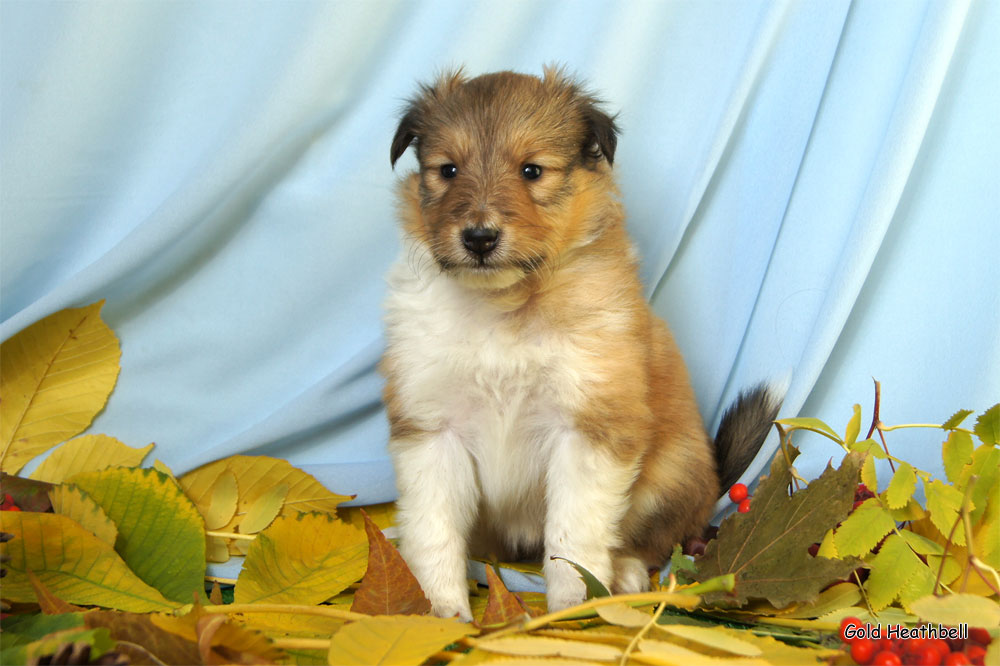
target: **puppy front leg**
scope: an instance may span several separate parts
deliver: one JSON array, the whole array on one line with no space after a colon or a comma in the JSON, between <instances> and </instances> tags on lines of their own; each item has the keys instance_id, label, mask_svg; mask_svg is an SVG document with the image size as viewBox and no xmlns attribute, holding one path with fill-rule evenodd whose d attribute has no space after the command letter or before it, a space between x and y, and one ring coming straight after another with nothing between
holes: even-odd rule
<instances>
[{"instance_id":1,"label":"puppy front leg","mask_svg":"<svg viewBox=\"0 0 1000 666\"><path fill-rule=\"evenodd\" d=\"M400 533L400 551L419 582L432 607L433 614L442 617L459 616L464 622L472 619L467 587L467 544L469 532L477 512L479 493L471 458L455 433L445 431L426 435L418 440L398 441L391 443L398 484L397 520Z\"/></svg>"},{"instance_id":2,"label":"puppy front leg","mask_svg":"<svg viewBox=\"0 0 1000 666\"><path fill-rule=\"evenodd\" d=\"M547 472L544 571L547 587L547 600L549 612L559 610L583 602L585 595L585 586L576 570L563 560L552 560L551 556L563 557L585 567L610 589L613 578L612 550L620 544L619 529L628 504L628 492L635 478L635 466L617 460L607 452L597 449L577 432L569 431L557 436Z\"/></svg>"}]
</instances>

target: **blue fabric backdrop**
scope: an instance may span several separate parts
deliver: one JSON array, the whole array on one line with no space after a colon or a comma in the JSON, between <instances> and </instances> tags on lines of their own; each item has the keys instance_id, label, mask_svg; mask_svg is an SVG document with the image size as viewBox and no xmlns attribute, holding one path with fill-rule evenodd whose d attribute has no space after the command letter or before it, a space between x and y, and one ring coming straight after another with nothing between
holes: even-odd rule
<instances>
[{"instance_id":1,"label":"blue fabric backdrop","mask_svg":"<svg viewBox=\"0 0 1000 666\"><path fill-rule=\"evenodd\" d=\"M668 319L688 360L704 416L713 427L738 388L767 377L791 381L783 416L815 415L842 429L857 401L870 419L873 375L882 381L884 422L942 421L961 406L981 410L1000 399L1000 186L1000 46L1000 3L990 1L826 2L407 2L58 2L3 0L0 4L0 338L62 308L107 298L104 316L123 342L122 369L117 387L90 431L109 433L134 446L156 441L155 455L179 473L232 453L268 454L289 459L340 493L357 493L362 504L395 498L377 375L383 275L398 249L388 148L403 99L442 68L463 63L472 74L503 68L538 73L544 63L564 63L607 99L624 130L615 164L653 306ZM927 470L940 469L937 433L893 433L893 446ZM837 452L819 439L803 439L802 474L815 476ZM765 461L762 454L745 478L755 478ZM408 154L396 171L413 168Z\"/></svg>"}]
</instances>

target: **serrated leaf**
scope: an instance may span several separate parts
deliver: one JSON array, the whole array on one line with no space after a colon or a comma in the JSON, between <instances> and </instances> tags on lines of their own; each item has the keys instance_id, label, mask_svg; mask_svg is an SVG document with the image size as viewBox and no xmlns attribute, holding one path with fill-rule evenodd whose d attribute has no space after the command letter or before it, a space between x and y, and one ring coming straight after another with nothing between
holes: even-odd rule
<instances>
[{"instance_id":1,"label":"serrated leaf","mask_svg":"<svg viewBox=\"0 0 1000 666\"><path fill-rule=\"evenodd\" d=\"M208 530L217 530L223 527L232 519L236 512L239 493L235 475L230 470L223 470L212 486L206 507L195 506L202 515Z\"/></svg>"},{"instance_id":2,"label":"serrated leaf","mask_svg":"<svg viewBox=\"0 0 1000 666\"><path fill-rule=\"evenodd\" d=\"M927 514L916 500L911 498L901 509L891 509L890 513L895 521L900 522L906 522L919 520L927 516Z\"/></svg>"},{"instance_id":3,"label":"serrated leaf","mask_svg":"<svg viewBox=\"0 0 1000 666\"><path fill-rule=\"evenodd\" d=\"M61 483L77 473L102 470L111 467L135 467L140 465L153 446L153 442L143 448L130 447L113 437L99 434L82 436L63 443L50 454L28 478L54 483Z\"/></svg>"},{"instance_id":4,"label":"serrated leaf","mask_svg":"<svg viewBox=\"0 0 1000 666\"><path fill-rule=\"evenodd\" d=\"M957 486L962 489L966 487L973 475L977 476L971 496L973 506L970 511L970 515L973 522L977 522L985 507L988 497L997 495L997 486L1000 481L1000 449L984 444L977 448L973 453L972 460L970 464L963 468L959 482Z\"/></svg>"},{"instance_id":5,"label":"serrated leaf","mask_svg":"<svg viewBox=\"0 0 1000 666\"><path fill-rule=\"evenodd\" d=\"M963 494L953 486L944 484L939 479L932 482L924 482L925 495L929 514L929 518L936 528L946 537L951 534L951 539L955 544L965 546L965 540L964 527L958 519ZM952 528L958 522L953 533Z\"/></svg>"},{"instance_id":6,"label":"serrated leaf","mask_svg":"<svg viewBox=\"0 0 1000 666\"><path fill-rule=\"evenodd\" d=\"M736 574L736 589L727 599L742 604L752 598L765 598L779 609L794 601L812 602L826 585L845 576L858 565L857 561L810 557L808 548L845 517L851 508L862 456L856 453L848 454L837 471L830 467L817 479L791 497L787 495L788 464L780 451L772 463L770 473L758 486L750 512L731 514L722 524L717 538L709 542L704 556L698 560L698 580L704 581L723 574Z\"/></svg>"},{"instance_id":7,"label":"serrated leaf","mask_svg":"<svg viewBox=\"0 0 1000 666\"><path fill-rule=\"evenodd\" d=\"M117 527L119 533L115 548L134 572L143 580L162 592L165 597L183 603L192 602L195 593L204 594L205 540L203 520L191 502L182 492L174 480L151 468L109 468L104 470L76 475L71 480L97 502Z\"/></svg>"},{"instance_id":8,"label":"serrated leaf","mask_svg":"<svg viewBox=\"0 0 1000 666\"><path fill-rule=\"evenodd\" d=\"M953 483L957 483L965 465L971 463L974 447L971 434L961 431L951 431L942 446L942 456L947 479Z\"/></svg>"},{"instance_id":9,"label":"serrated leaf","mask_svg":"<svg viewBox=\"0 0 1000 666\"><path fill-rule=\"evenodd\" d=\"M950 430L959 427L966 418L973 413L973 410L958 410L946 421L941 426L942 429Z\"/></svg>"},{"instance_id":10,"label":"serrated leaf","mask_svg":"<svg viewBox=\"0 0 1000 666\"><path fill-rule=\"evenodd\" d=\"M913 552L899 534L891 534L882 545L878 554L869 562L870 572L865 585L869 603L874 611L880 611L898 598L909 581L915 577L921 576L921 569L926 571L927 567Z\"/></svg>"},{"instance_id":11,"label":"serrated leaf","mask_svg":"<svg viewBox=\"0 0 1000 666\"><path fill-rule=\"evenodd\" d=\"M197 506L208 506L214 485L222 471L227 470L235 475L239 490L239 498L236 514L221 530L233 532L242 521L250 506L278 484L288 484L288 493L280 511L282 516L293 516L300 512L319 512L334 513L340 503L347 501L353 496L340 495L329 491L312 476L294 467L285 460L263 456L234 455L205 465L185 474L178 480L184 491Z\"/></svg>"},{"instance_id":12,"label":"serrated leaf","mask_svg":"<svg viewBox=\"0 0 1000 666\"><path fill-rule=\"evenodd\" d=\"M941 597L927 596L913 602L910 606L912 612L922 619L930 622L953 626L963 625L990 628L1000 626L1000 605L995 601L971 594L952 594Z\"/></svg>"},{"instance_id":13,"label":"serrated leaf","mask_svg":"<svg viewBox=\"0 0 1000 666\"><path fill-rule=\"evenodd\" d=\"M890 509L900 509L904 507L912 497L916 487L916 474L913 467L905 462L901 462L898 467L885 493L885 499L887 504Z\"/></svg>"},{"instance_id":14,"label":"serrated leaf","mask_svg":"<svg viewBox=\"0 0 1000 666\"><path fill-rule=\"evenodd\" d=\"M311 513L279 517L251 543L235 588L235 603L272 603L317 604L333 596L361 578L366 568L368 548L365 534L356 528L324 514Z\"/></svg>"},{"instance_id":15,"label":"serrated leaf","mask_svg":"<svg viewBox=\"0 0 1000 666\"><path fill-rule=\"evenodd\" d=\"M101 507L80 488L72 484L65 484L54 487L49 493L50 499L54 512L67 516L113 548L119 532L117 528Z\"/></svg>"},{"instance_id":16,"label":"serrated leaf","mask_svg":"<svg viewBox=\"0 0 1000 666\"><path fill-rule=\"evenodd\" d=\"M415 616L379 616L347 624L333 636L328 654L328 663L337 666L367 666L371 665L418 666L429 657L457 639L475 632L475 628L454 620Z\"/></svg>"},{"instance_id":17,"label":"serrated leaf","mask_svg":"<svg viewBox=\"0 0 1000 666\"><path fill-rule=\"evenodd\" d=\"M14 538L2 547L11 560L5 564L8 574L3 580L3 596L13 601L35 601L35 593L25 573L29 567L42 583L58 597L73 604L94 605L138 612L168 611L178 605L164 597L134 574L112 548L68 518L59 514L0 511L0 530L14 534Z\"/></svg>"},{"instance_id":18,"label":"serrated leaf","mask_svg":"<svg viewBox=\"0 0 1000 666\"><path fill-rule=\"evenodd\" d=\"M853 408L853 414L846 427L844 442L846 446L850 447L855 443L860 432L861 422L861 407L859 404L855 404Z\"/></svg>"},{"instance_id":19,"label":"serrated leaf","mask_svg":"<svg viewBox=\"0 0 1000 666\"><path fill-rule=\"evenodd\" d=\"M875 457L871 455L866 455L862 465L860 475L861 481L872 493L878 493L878 485L877 474L875 464Z\"/></svg>"},{"instance_id":20,"label":"serrated leaf","mask_svg":"<svg viewBox=\"0 0 1000 666\"><path fill-rule=\"evenodd\" d=\"M528 609L518 596L508 590L501 578L492 565L485 566L488 589L488 596L486 605L479 623L480 626L490 626L505 625L523 618L529 614Z\"/></svg>"},{"instance_id":21,"label":"serrated leaf","mask_svg":"<svg viewBox=\"0 0 1000 666\"><path fill-rule=\"evenodd\" d=\"M120 349L117 338L101 319L99 314L104 301L84 307L62 310L39 321L0 344L0 470L16 474L29 460L83 431L103 407L116 382L119 370Z\"/></svg>"},{"instance_id":22,"label":"serrated leaf","mask_svg":"<svg viewBox=\"0 0 1000 666\"><path fill-rule=\"evenodd\" d=\"M493 638L475 640L475 646L479 649L494 653L515 656L550 657L564 657L602 661L608 661L620 658L623 650L614 646L582 641L536 636L519 635Z\"/></svg>"},{"instance_id":23,"label":"serrated leaf","mask_svg":"<svg viewBox=\"0 0 1000 666\"><path fill-rule=\"evenodd\" d=\"M892 517L873 497L867 500L851 513L834 532L834 541L836 552L841 558L851 556L861 557L870 553L881 540L895 528L896 524Z\"/></svg>"},{"instance_id":24,"label":"serrated leaf","mask_svg":"<svg viewBox=\"0 0 1000 666\"><path fill-rule=\"evenodd\" d=\"M239 525L240 532L246 534L254 534L266 528L278 515L285 501L288 491L288 484L282 483L276 485L269 489L248 506L245 514Z\"/></svg>"},{"instance_id":25,"label":"serrated leaf","mask_svg":"<svg viewBox=\"0 0 1000 666\"><path fill-rule=\"evenodd\" d=\"M995 445L1000 441L1000 402L991 407L978 417L974 431L977 436L984 444Z\"/></svg>"},{"instance_id":26,"label":"serrated leaf","mask_svg":"<svg viewBox=\"0 0 1000 666\"><path fill-rule=\"evenodd\" d=\"M826 532L820 544L820 546L817 552L817 557L822 557L830 559L837 558L839 559L839 555L835 543L835 530L831 529Z\"/></svg>"},{"instance_id":27,"label":"serrated leaf","mask_svg":"<svg viewBox=\"0 0 1000 666\"><path fill-rule=\"evenodd\" d=\"M839 434L823 421L813 417L797 417L793 418L781 419L775 421L775 423L790 428L807 430L825 436L834 441L843 444L843 440L840 438Z\"/></svg>"},{"instance_id":28,"label":"serrated leaf","mask_svg":"<svg viewBox=\"0 0 1000 666\"><path fill-rule=\"evenodd\" d=\"M361 514L368 543L368 556L367 567L361 585L354 595L354 600L351 607L351 611L373 615L388 615L407 614L422 615L430 612L431 607L418 582L396 548L388 540L363 510Z\"/></svg>"}]
</instances>

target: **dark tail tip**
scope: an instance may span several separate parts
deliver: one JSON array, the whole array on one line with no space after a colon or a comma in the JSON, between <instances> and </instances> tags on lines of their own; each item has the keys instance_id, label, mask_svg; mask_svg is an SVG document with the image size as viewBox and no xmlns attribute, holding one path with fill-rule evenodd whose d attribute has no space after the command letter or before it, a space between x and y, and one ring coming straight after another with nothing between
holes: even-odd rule
<instances>
[{"instance_id":1,"label":"dark tail tip","mask_svg":"<svg viewBox=\"0 0 1000 666\"><path fill-rule=\"evenodd\" d=\"M715 440L717 464L720 478L720 486L723 493L736 482L754 459L765 439L777 415L784 395L764 382L752 388L741 392L737 399L727 408L722 418Z\"/></svg>"}]
</instances>

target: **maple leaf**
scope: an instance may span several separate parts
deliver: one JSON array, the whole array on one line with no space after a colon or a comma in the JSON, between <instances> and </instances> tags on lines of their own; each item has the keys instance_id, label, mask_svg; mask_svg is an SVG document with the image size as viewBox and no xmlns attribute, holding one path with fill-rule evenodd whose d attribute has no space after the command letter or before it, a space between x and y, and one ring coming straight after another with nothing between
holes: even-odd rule
<instances>
[{"instance_id":1,"label":"maple leaf","mask_svg":"<svg viewBox=\"0 0 1000 666\"><path fill-rule=\"evenodd\" d=\"M530 614L527 608L517 595L509 591L492 565L487 565L485 569L489 592L486 606L478 625L483 626L505 625L523 618L526 614Z\"/></svg>"},{"instance_id":2,"label":"maple leaf","mask_svg":"<svg viewBox=\"0 0 1000 666\"><path fill-rule=\"evenodd\" d=\"M790 465L799 451L789 446L788 459L780 450L772 463L770 475L760 481L749 513L732 513L722 524L717 538L709 542L704 556L699 559L696 580L702 581L731 572L736 578L736 587L729 596L711 595L707 600L733 602L743 606L750 598L765 598L778 609L792 602L812 602L827 584L843 578L861 564L856 558L832 559L809 556L808 549L812 543L820 541L828 530L844 519L851 508L863 454L850 452L844 459L839 469L828 468L804 489L789 496L786 489L791 480Z\"/></svg>"},{"instance_id":3,"label":"maple leaf","mask_svg":"<svg viewBox=\"0 0 1000 666\"><path fill-rule=\"evenodd\" d=\"M368 567L361 584L354 596L354 601L351 607L351 611L373 615L423 615L430 611L431 607L418 582L395 547L386 539L382 532L366 513L361 511L369 544Z\"/></svg>"}]
</instances>

